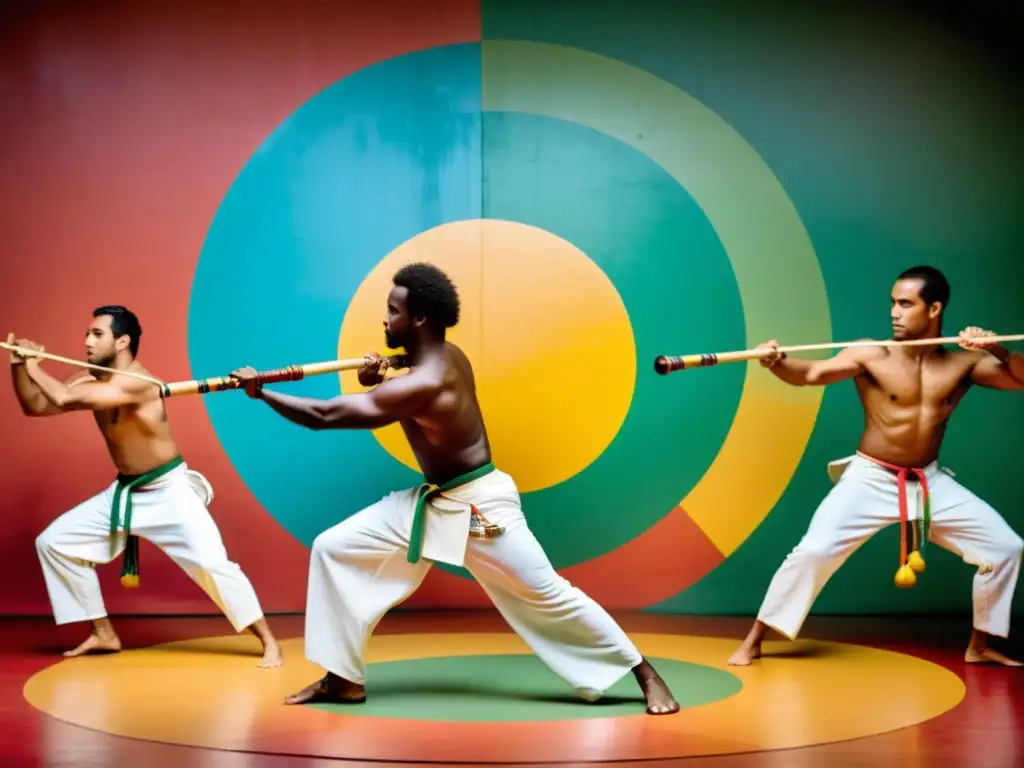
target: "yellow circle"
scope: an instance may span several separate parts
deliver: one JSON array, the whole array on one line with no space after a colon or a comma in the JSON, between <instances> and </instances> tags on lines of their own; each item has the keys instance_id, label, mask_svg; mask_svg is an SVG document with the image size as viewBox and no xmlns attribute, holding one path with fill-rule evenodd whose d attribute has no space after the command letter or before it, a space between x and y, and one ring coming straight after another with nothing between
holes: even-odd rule
<instances>
[{"instance_id":1,"label":"yellow circle","mask_svg":"<svg viewBox=\"0 0 1024 768\"><path fill-rule=\"evenodd\" d=\"M338 358L360 357L370 351L385 352L383 327L386 300L394 273L405 264L421 261L433 263L450 275L461 296L460 324L449 331L448 339L462 348L472 363L496 464L515 478L522 492L543 489L567 480L598 458L619 430L629 410L637 372L634 337L626 307L610 279L587 255L567 241L539 228L503 220L469 220L446 224L420 233L388 254L364 279L350 302L340 332ZM415 470L420 470L398 424L375 430L375 438L395 458ZM353 372L341 373L342 391L364 391Z\"/></svg>"},{"instance_id":2,"label":"yellow circle","mask_svg":"<svg viewBox=\"0 0 1024 768\"><path fill-rule=\"evenodd\" d=\"M549 723L579 742L574 748L589 759L628 758L631 749L652 757L692 756L795 748L874 735L922 723L954 708L967 690L958 675L940 665L902 653L856 645L811 640L765 643L766 658L747 668L727 667L725 661L736 645L735 639L635 632L631 637L645 657L674 659L725 669L741 678L744 688L730 697L690 709L680 716L649 718L641 713L608 721L578 720ZM283 640L286 666L271 671L256 668L258 643L252 637L236 636L180 641L109 656L63 660L29 678L23 696L34 707L62 721L116 735L161 742L211 748L368 759L388 749L380 733L394 733L395 721L342 715L283 705L282 699L320 677L323 671L303 658L301 638ZM373 635L366 654L369 663L447 656L533 653L519 637L510 633L433 632ZM477 723L447 723L453 742L447 746L425 731L402 726L406 752L419 746L440 761L485 760L493 755L466 753L475 740L490 750ZM513 722L500 728L529 737L531 724Z\"/></svg>"}]
</instances>

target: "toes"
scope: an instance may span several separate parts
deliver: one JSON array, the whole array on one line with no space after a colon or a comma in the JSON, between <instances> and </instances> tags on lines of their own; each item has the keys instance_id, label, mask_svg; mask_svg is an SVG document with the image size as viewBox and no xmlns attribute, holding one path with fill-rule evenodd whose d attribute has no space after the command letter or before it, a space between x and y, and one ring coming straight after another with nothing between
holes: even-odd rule
<instances>
[{"instance_id":1,"label":"toes","mask_svg":"<svg viewBox=\"0 0 1024 768\"><path fill-rule=\"evenodd\" d=\"M657 715L671 714L678 711L680 708L677 702L674 701L666 704L655 704L648 707L648 714Z\"/></svg>"}]
</instances>

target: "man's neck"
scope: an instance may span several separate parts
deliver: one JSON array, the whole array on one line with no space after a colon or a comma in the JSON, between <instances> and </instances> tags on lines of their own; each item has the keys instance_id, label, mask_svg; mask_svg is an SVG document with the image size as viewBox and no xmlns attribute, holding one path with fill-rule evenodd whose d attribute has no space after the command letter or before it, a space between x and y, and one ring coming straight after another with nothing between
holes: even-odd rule
<instances>
[{"instance_id":1,"label":"man's neck","mask_svg":"<svg viewBox=\"0 0 1024 768\"><path fill-rule=\"evenodd\" d=\"M119 371L124 370L129 370L134 363L134 359L124 357L119 355L107 364L102 367L104 367ZM105 381L110 380L115 374L108 373L100 371L93 371L94 375L99 379Z\"/></svg>"},{"instance_id":2,"label":"man's neck","mask_svg":"<svg viewBox=\"0 0 1024 768\"><path fill-rule=\"evenodd\" d=\"M416 340L414 343L406 346L405 351L410 365L415 365L421 363L424 359L442 354L446 343L444 338L425 337Z\"/></svg>"},{"instance_id":3,"label":"man's neck","mask_svg":"<svg viewBox=\"0 0 1024 768\"><path fill-rule=\"evenodd\" d=\"M897 349L906 357L912 359L922 359L931 355L942 348L942 345L938 343L931 344L927 343L918 343L920 344L902 346ZM936 339L941 338L941 331L935 330L913 340L920 342L926 342L931 339Z\"/></svg>"}]
</instances>

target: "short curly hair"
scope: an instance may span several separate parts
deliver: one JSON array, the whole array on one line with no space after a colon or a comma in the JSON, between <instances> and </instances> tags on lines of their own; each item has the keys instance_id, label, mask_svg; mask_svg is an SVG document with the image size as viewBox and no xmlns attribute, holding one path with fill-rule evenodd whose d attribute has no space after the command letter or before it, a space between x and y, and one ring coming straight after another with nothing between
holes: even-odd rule
<instances>
[{"instance_id":1,"label":"short curly hair","mask_svg":"<svg viewBox=\"0 0 1024 768\"><path fill-rule=\"evenodd\" d=\"M396 272L393 278L393 284L408 289L408 295L406 301L408 310L411 316L425 318L429 327L438 332L443 333L445 329L453 327L458 323L460 311L460 302L457 290L452 282L444 272L432 264L419 262L406 265Z\"/></svg>"}]
</instances>

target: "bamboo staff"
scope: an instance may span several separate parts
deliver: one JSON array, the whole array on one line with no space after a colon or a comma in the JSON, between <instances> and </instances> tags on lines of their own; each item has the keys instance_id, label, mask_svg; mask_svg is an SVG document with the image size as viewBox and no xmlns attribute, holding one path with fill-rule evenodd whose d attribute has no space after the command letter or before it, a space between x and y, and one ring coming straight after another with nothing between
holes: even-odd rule
<instances>
[{"instance_id":1,"label":"bamboo staff","mask_svg":"<svg viewBox=\"0 0 1024 768\"><path fill-rule=\"evenodd\" d=\"M358 369L370 362L370 358L364 357L288 366L284 368L257 373L259 385L300 380L308 376L313 376L342 371ZM242 382L229 376L223 376L196 380L174 382L161 385L161 393L164 398L181 395L207 393L242 388ZM405 355L397 355L386 358L390 368L406 368Z\"/></svg>"},{"instance_id":2,"label":"bamboo staff","mask_svg":"<svg viewBox=\"0 0 1024 768\"><path fill-rule=\"evenodd\" d=\"M25 358L35 357L62 363L86 369L102 372L122 375L138 379L159 386L164 386L163 382L156 378L135 372L109 368L45 352L22 347L8 342L0 342L0 348L7 350Z\"/></svg>"},{"instance_id":3,"label":"bamboo staff","mask_svg":"<svg viewBox=\"0 0 1024 768\"><path fill-rule=\"evenodd\" d=\"M101 372L122 375L142 380L157 386L163 398L192 394L204 394L214 392L239 389L243 385L239 380L226 376L166 383L156 378L135 372L109 368L41 351L21 347L11 343L0 342L0 347L23 357L34 357ZM306 377L361 368L370 362L370 357L361 357L290 366L279 369L257 372L260 385L300 380ZM389 368L396 369L408 367L406 355L396 355L386 358Z\"/></svg>"},{"instance_id":4,"label":"bamboo staff","mask_svg":"<svg viewBox=\"0 0 1024 768\"><path fill-rule=\"evenodd\" d=\"M874 340L847 342L832 342L816 344L770 347L720 353L708 353L679 356L658 356L654 362L655 371L661 375L692 368L713 366L722 363L736 362L764 358L777 353L786 353L855 347L882 346L922 346L940 344L959 344L966 340L958 336L950 337L919 339L902 341L894 340ZM1015 335L985 336L970 340L978 342L981 349L986 344L1024 340L1024 333Z\"/></svg>"}]
</instances>

